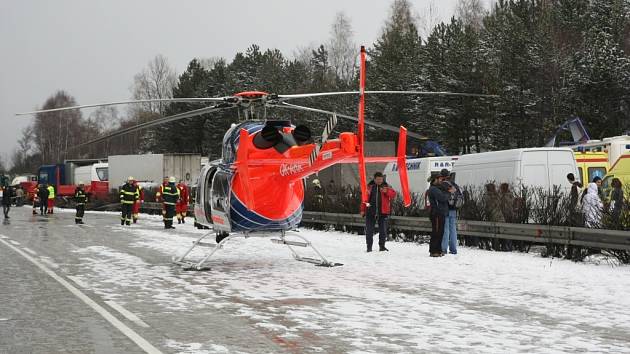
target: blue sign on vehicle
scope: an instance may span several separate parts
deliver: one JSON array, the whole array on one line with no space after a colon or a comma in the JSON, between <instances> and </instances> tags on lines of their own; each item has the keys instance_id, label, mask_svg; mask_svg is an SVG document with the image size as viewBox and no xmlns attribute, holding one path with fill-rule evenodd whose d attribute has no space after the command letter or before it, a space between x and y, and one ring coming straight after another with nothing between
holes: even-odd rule
<instances>
[{"instance_id":1,"label":"blue sign on vehicle","mask_svg":"<svg viewBox=\"0 0 630 354\"><path fill-rule=\"evenodd\" d=\"M413 162L407 162L406 165L408 171L413 170L417 170L420 168L421 164L421 162L420 161L417 161ZM394 163L392 167L392 171L398 171L398 164L396 163Z\"/></svg>"}]
</instances>

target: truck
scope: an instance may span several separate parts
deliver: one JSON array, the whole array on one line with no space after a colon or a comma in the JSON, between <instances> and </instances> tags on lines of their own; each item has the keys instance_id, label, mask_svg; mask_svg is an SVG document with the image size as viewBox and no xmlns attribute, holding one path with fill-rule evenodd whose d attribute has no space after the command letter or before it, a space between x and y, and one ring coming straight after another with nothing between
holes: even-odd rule
<instances>
[{"instance_id":1,"label":"truck","mask_svg":"<svg viewBox=\"0 0 630 354\"><path fill-rule=\"evenodd\" d=\"M73 196L76 188L79 183L84 183L86 192L91 194L92 198L101 199L105 199L109 193L108 170L108 166L107 159L83 159L81 160L66 160L63 164L42 165L38 170L37 179L37 183L42 184L52 184L55 188L57 195L62 197ZM36 183L34 181L28 191L30 196L35 187Z\"/></svg>"},{"instance_id":2,"label":"truck","mask_svg":"<svg viewBox=\"0 0 630 354\"><path fill-rule=\"evenodd\" d=\"M406 165L408 173L408 183L411 193L425 201L419 205L420 209L426 209L429 205L426 196L426 191L430 188L429 177L439 175L442 169L452 170L459 156L441 156L437 157L410 158L406 160ZM400 194L401 192L398 163L394 162L389 162L386 166L383 172L389 185Z\"/></svg>"},{"instance_id":3,"label":"truck","mask_svg":"<svg viewBox=\"0 0 630 354\"><path fill-rule=\"evenodd\" d=\"M130 155L114 155L108 157L109 169L110 190L116 189L125 183L128 177L132 177L144 186L159 186L162 182L163 178L172 176L179 180L183 180L187 185L192 186L198 178L201 168L201 155L197 154L186 154L176 153L174 154L152 154Z\"/></svg>"}]
</instances>

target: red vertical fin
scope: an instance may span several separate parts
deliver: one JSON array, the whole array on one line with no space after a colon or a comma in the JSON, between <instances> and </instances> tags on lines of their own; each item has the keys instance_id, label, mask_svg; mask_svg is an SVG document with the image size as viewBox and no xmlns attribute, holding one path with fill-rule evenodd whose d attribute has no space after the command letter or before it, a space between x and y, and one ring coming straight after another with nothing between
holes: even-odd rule
<instances>
[{"instance_id":1,"label":"red vertical fin","mask_svg":"<svg viewBox=\"0 0 630 354\"><path fill-rule=\"evenodd\" d=\"M365 105L365 99L364 95L365 91L366 69L366 54L365 47L361 45L360 60L360 96L358 116L358 168L359 172L362 201L364 203L368 203L367 194L367 184L365 159L364 150L364 143L365 139L364 134L364 123L365 119L364 115Z\"/></svg>"},{"instance_id":2,"label":"red vertical fin","mask_svg":"<svg viewBox=\"0 0 630 354\"><path fill-rule=\"evenodd\" d=\"M241 197L245 199L244 202L248 209L254 209L255 207L252 191L248 184L249 184L249 178L248 155L250 148L250 140L248 131L244 129L240 130L239 144L237 152L237 171L240 175L240 181L241 187L244 193Z\"/></svg>"},{"instance_id":3,"label":"red vertical fin","mask_svg":"<svg viewBox=\"0 0 630 354\"><path fill-rule=\"evenodd\" d=\"M411 203L410 193L409 188L408 181L408 177L406 163L406 151L407 129L401 125L399 136L397 158L397 162L404 203L405 207L409 207Z\"/></svg>"}]
</instances>

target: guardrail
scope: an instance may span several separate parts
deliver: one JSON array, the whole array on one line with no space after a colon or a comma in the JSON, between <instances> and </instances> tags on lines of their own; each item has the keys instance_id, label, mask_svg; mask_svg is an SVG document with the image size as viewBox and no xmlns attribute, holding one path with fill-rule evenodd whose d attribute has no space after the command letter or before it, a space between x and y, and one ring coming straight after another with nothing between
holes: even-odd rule
<instances>
[{"instance_id":1,"label":"guardrail","mask_svg":"<svg viewBox=\"0 0 630 354\"><path fill-rule=\"evenodd\" d=\"M473 236L494 239L518 240L542 244L572 245L600 249L609 249L630 251L630 232L626 231L570 227L527 224L515 224L479 221L458 220L458 236ZM354 226L358 227L366 225L364 219L358 214L344 214L304 211L302 223ZM413 217L391 216L389 223L390 230L397 230L429 233L432 229L429 218Z\"/></svg>"},{"instance_id":2,"label":"guardrail","mask_svg":"<svg viewBox=\"0 0 630 354\"><path fill-rule=\"evenodd\" d=\"M572 245L598 249L606 249L630 251L630 232L626 231L613 230L527 224L516 224L480 221L458 220L458 235L494 239L525 241L540 244ZM365 226L365 220L358 214L347 214L303 211L302 224L320 224L360 227ZM389 223L390 230L408 231L423 233L431 233L431 224L429 218L416 217L390 216ZM147 202L142 204L141 211L156 211L162 209L161 203ZM189 213L193 211L192 206L189 206Z\"/></svg>"}]
</instances>

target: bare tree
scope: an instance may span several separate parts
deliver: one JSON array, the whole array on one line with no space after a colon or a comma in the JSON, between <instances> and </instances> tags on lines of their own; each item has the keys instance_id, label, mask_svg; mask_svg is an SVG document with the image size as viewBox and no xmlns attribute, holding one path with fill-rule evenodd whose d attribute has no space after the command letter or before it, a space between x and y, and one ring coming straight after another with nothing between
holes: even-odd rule
<instances>
[{"instance_id":1,"label":"bare tree","mask_svg":"<svg viewBox=\"0 0 630 354\"><path fill-rule=\"evenodd\" d=\"M434 0L430 0L424 8L422 12L422 15L418 16L416 15L420 36L426 39L437 25L440 23L440 19L437 7Z\"/></svg>"},{"instance_id":2,"label":"bare tree","mask_svg":"<svg viewBox=\"0 0 630 354\"><path fill-rule=\"evenodd\" d=\"M105 107L100 107L89 116L88 121L90 125L96 128L96 131L92 132L97 134L106 131L110 131L119 127L121 123L117 108L114 106L103 106Z\"/></svg>"},{"instance_id":3,"label":"bare tree","mask_svg":"<svg viewBox=\"0 0 630 354\"><path fill-rule=\"evenodd\" d=\"M11 157L12 167L13 172L23 172L32 171L32 166L34 162L28 160L32 159L35 154L35 147L33 143L34 141L34 135L35 137L33 126L29 125L22 130L22 135L18 141L18 146L13 152Z\"/></svg>"},{"instance_id":4,"label":"bare tree","mask_svg":"<svg viewBox=\"0 0 630 354\"><path fill-rule=\"evenodd\" d=\"M146 68L134 76L134 82L131 88L133 98L138 100L145 99L159 99L172 98L173 92L173 88L176 84L177 78L175 71L169 64L167 58L161 55L156 55L148 64ZM163 114L168 104L157 102L159 103L146 103L139 106L141 111ZM131 115L135 115L134 111Z\"/></svg>"},{"instance_id":5,"label":"bare tree","mask_svg":"<svg viewBox=\"0 0 630 354\"><path fill-rule=\"evenodd\" d=\"M331 36L328 45L329 62L335 72L337 77L341 79L344 83L349 84L353 79L357 53L356 43L353 40L353 34L350 19L344 12L338 12L335 17L331 30Z\"/></svg>"},{"instance_id":6,"label":"bare tree","mask_svg":"<svg viewBox=\"0 0 630 354\"><path fill-rule=\"evenodd\" d=\"M481 0L458 0L455 11L455 15L462 21L464 25L472 27L476 30L480 30L483 25L483 18L487 15L487 11L484 7Z\"/></svg>"},{"instance_id":7,"label":"bare tree","mask_svg":"<svg viewBox=\"0 0 630 354\"><path fill-rule=\"evenodd\" d=\"M84 127L79 110L70 110L55 112L39 113L36 115L33 129L35 138L34 139L37 149L41 154L42 162L47 163L62 162L67 156L68 150L81 141ZM42 109L51 109L77 105L75 99L64 91L59 91L47 99Z\"/></svg>"}]
</instances>

